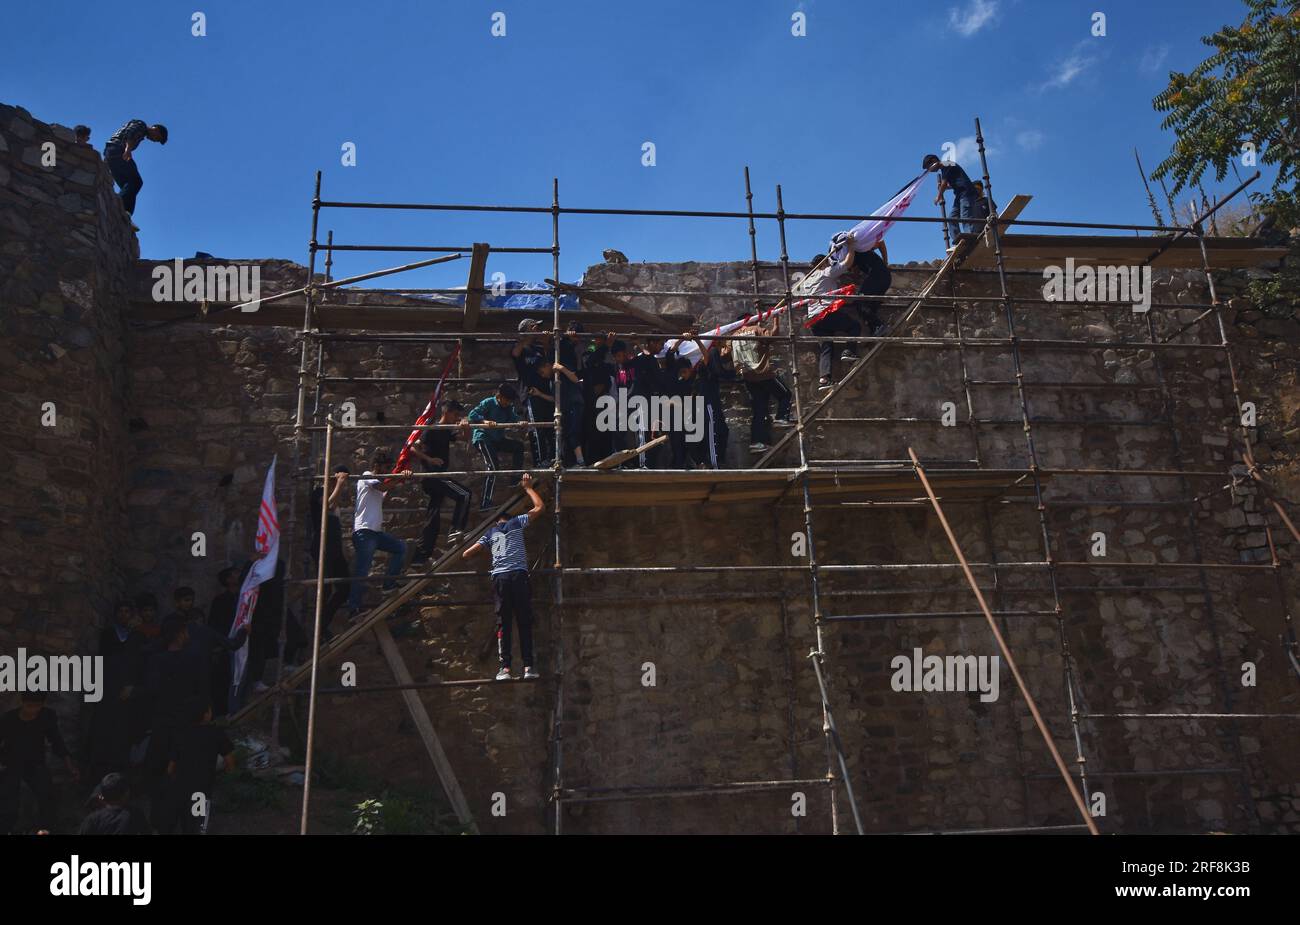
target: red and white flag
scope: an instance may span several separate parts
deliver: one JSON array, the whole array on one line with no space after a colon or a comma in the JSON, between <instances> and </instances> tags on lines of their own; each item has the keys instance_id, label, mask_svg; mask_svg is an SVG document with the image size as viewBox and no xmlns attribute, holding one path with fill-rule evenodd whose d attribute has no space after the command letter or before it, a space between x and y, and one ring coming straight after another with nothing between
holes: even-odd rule
<instances>
[{"instance_id":1,"label":"red and white flag","mask_svg":"<svg viewBox=\"0 0 1300 925\"><path fill-rule=\"evenodd\" d=\"M258 517L258 525L255 537L255 551L259 557L254 562L242 584L237 608L230 635L233 639L242 629L250 628L261 584L274 577L277 570L280 534L275 495L275 475L276 459L274 456L266 476ZM232 687L237 690L242 678L249 647L246 643L231 655Z\"/></svg>"},{"instance_id":2,"label":"red and white flag","mask_svg":"<svg viewBox=\"0 0 1300 925\"><path fill-rule=\"evenodd\" d=\"M445 381L460 352L461 346L458 342L445 363L440 378L423 412L419 415L398 456L393 471L400 472L409 467L410 450L420 439L423 432L423 427L436 419L438 406L441 400Z\"/></svg>"}]
</instances>

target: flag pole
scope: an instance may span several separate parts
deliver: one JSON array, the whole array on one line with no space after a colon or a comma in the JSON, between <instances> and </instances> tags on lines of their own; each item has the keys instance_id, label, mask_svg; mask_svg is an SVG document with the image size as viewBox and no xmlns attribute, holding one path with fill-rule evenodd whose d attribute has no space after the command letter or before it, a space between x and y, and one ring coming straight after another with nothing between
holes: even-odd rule
<instances>
[{"instance_id":1,"label":"flag pole","mask_svg":"<svg viewBox=\"0 0 1300 925\"><path fill-rule=\"evenodd\" d=\"M317 559L316 593L305 754L303 796L300 829L300 834L307 835L313 766L314 735L318 687L318 662L321 643L321 627L324 596L324 560L326 552L330 488L328 481L332 448L333 424L332 414L327 414L322 483L322 490Z\"/></svg>"}]
</instances>

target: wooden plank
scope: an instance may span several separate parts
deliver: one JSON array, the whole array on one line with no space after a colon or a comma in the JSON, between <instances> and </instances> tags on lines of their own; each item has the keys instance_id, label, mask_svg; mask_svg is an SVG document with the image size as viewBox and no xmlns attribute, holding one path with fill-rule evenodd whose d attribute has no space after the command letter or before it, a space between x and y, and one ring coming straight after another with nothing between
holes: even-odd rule
<instances>
[{"instance_id":1,"label":"wooden plank","mask_svg":"<svg viewBox=\"0 0 1300 925\"><path fill-rule=\"evenodd\" d=\"M467 801L434 728L424 704L416 690L404 689L400 693L435 769L437 776L459 822L477 835L477 828ZM381 621L375 625L373 632L385 660L388 664L398 685L411 685L414 681L386 623Z\"/></svg>"},{"instance_id":2,"label":"wooden plank","mask_svg":"<svg viewBox=\"0 0 1300 925\"><path fill-rule=\"evenodd\" d=\"M591 468L597 470L615 469L622 464L668 441L668 435L662 435L634 449L619 451L594 463Z\"/></svg>"},{"instance_id":3,"label":"wooden plank","mask_svg":"<svg viewBox=\"0 0 1300 925\"><path fill-rule=\"evenodd\" d=\"M1015 194L1012 199L998 214L996 221L999 234L1005 238L1005 231L1024 210L1032 199L1032 196L1024 194ZM962 265L981 260L980 255L985 252L992 253L991 232L985 231L980 236L974 247L964 260Z\"/></svg>"},{"instance_id":4,"label":"wooden plank","mask_svg":"<svg viewBox=\"0 0 1300 925\"><path fill-rule=\"evenodd\" d=\"M461 540L432 565L422 578L408 582L392 596L337 635L319 654L319 663L323 665L336 660L384 619L412 600L437 577L437 573L457 566L462 552L496 521L498 514L510 511L525 498L522 492L516 492L513 496L463 535ZM296 670L281 678L277 684L266 691L251 698L246 705L229 718L228 723L234 725L244 719L278 693L291 690L309 679L312 661L308 661Z\"/></svg>"},{"instance_id":5,"label":"wooden plank","mask_svg":"<svg viewBox=\"0 0 1300 925\"><path fill-rule=\"evenodd\" d=\"M575 293L581 298L619 311L673 336L678 336L683 333L683 329L662 316L640 309L621 299L609 295L594 293L581 287L546 279L546 283L560 290Z\"/></svg>"},{"instance_id":6,"label":"wooden plank","mask_svg":"<svg viewBox=\"0 0 1300 925\"><path fill-rule=\"evenodd\" d=\"M472 247L471 262L467 282L467 287L464 308L464 331L469 332L476 332L482 303L486 264L490 248L487 243L474 243Z\"/></svg>"},{"instance_id":7,"label":"wooden plank","mask_svg":"<svg viewBox=\"0 0 1300 925\"><path fill-rule=\"evenodd\" d=\"M1158 236L1124 236L1024 234L1010 235L1002 236L1004 261L1009 268L1038 269L1072 258L1079 264L1140 265L1164 241ZM1288 253L1286 248L1262 246L1250 239L1206 238L1206 253L1211 267L1227 269L1256 267L1279 259ZM1199 269L1202 265L1200 247L1195 239L1188 237L1176 242L1151 263L1153 267ZM964 268L989 268L996 265L996 256L991 248L981 246L964 261Z\"/></svg>"}]
</instances>

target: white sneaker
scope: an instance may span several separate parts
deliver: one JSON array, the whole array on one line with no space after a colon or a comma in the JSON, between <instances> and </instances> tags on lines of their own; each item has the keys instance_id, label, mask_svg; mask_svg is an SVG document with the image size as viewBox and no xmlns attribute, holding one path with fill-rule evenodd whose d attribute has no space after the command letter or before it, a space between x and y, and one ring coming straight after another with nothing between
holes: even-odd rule
<instances>
[{"instance_id":1,"label":"white sneaker","mask_svg":"<svg viewBox=\"0 0 1300 925\"><path fill-rule=\"evenodd\" d=\"M513 679L509 667L502 667L495 676L495 681L507 681Z\"/></svg>"},{"instance_id":2,"label":"white sneaker","mask_svg":"<svg viewBox=\"0 0 1300 925\"><path fill-rule=\"evenodd\" d=\"M762 453L768 449L767 445L761 442L754 442L749 445L749 451L752 453Z\"/></svg>"},{"instance_id":3,"label":"white sneaker","mask_svg":"<svg viewBox=\"0 0 1300 925\"><path fill-rule=\"evenodd\" d=\"M773 421L774 426L781 428L787 428L795 426L795 422L789 419L778 418Z\"/></svg>"},{"instance_id":4,"label":"white sneaker","mask_svg":"<svg viewBox=\"0 0 1300 925\"><path fill-rule=\"evenodd\" d=\"M254 693L264 693L272 689L267 685L259 681L254 686Z\"/></svg>"},{"instance_id":5,"label":"white sneaker","mask_svg":"<svg viewBox=\"0 0 1300 925\"><path fill-rule=\"evenodd\" d=\"M448 533L446 538L448 545L454 546L459 543L463 535L463 532L458 530L453 530Z\"/></svg>"},{"instance_id":6,"label":"white sneaker","mask_svg":"<svg viewBox=\"0 0 1300 925\"><path fill-rule=\"evenodd\" d=\"M523 679L528 680L540 679L540 674L530 667L526 667L524 670Z\"/></svg>"}]
</instances>

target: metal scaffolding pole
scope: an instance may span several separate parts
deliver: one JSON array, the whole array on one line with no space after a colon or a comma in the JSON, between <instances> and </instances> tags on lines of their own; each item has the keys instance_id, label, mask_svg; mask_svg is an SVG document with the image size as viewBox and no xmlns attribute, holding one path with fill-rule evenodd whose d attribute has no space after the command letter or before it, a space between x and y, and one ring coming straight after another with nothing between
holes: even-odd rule
<instances>
[{"instance_id":1,"label":"metal scaffolding pole","mask_svg":"<svg viewBox=\"0 0 1300 925\"><path fill-rule=\"evenodd\" d=\"M823 725L828 760L827 777L834 782L837 762L858 834L864 834L844 756L829 704L828 693L821 665L825 655L823 632L824 619L822 613L808 462L805 448L803 415L800 410L797 357L798 325L795 318L789 318L793 399L796 422L795 431L800 463L800 475L810 584L815 648L809 656L817 677L822 703ZM778 183L776 194L781 261L785 303L793 305L782 192ZM832 785L829 790L832 834L839 834L839 814L837 789Z\"/></svg>"},{"instance_id":2,"label":"metal scaffolding pole","mask_svg":"<svg viewBox=\"0 0 1300 925\"><path fill-rule=\"evenodd\" d=\"M1019 402L1031 477L1037 506L1042 544L1057 622L1063 673L1063 685L1075 747L1076 757L1084 792L1092 796L1088 786L1086 760L1081 734L1073 664L1058 586L1059 582L1051 541L1051 535L1042 485L1027 393L1023 385L1023 370L1013 301L1007 281L1001 237L997 222L989 221L988 232L994 251L1008 334L1011 344L1010 354ZM993 196L980 120L975 120L977 146L979 153L988 212L993 215ZM1096 835L1096 829L1083 803L1079 806L1087 815L1090 830ZM937 510L938 502L932 498Z\"/></svg>"}]
</instances>

